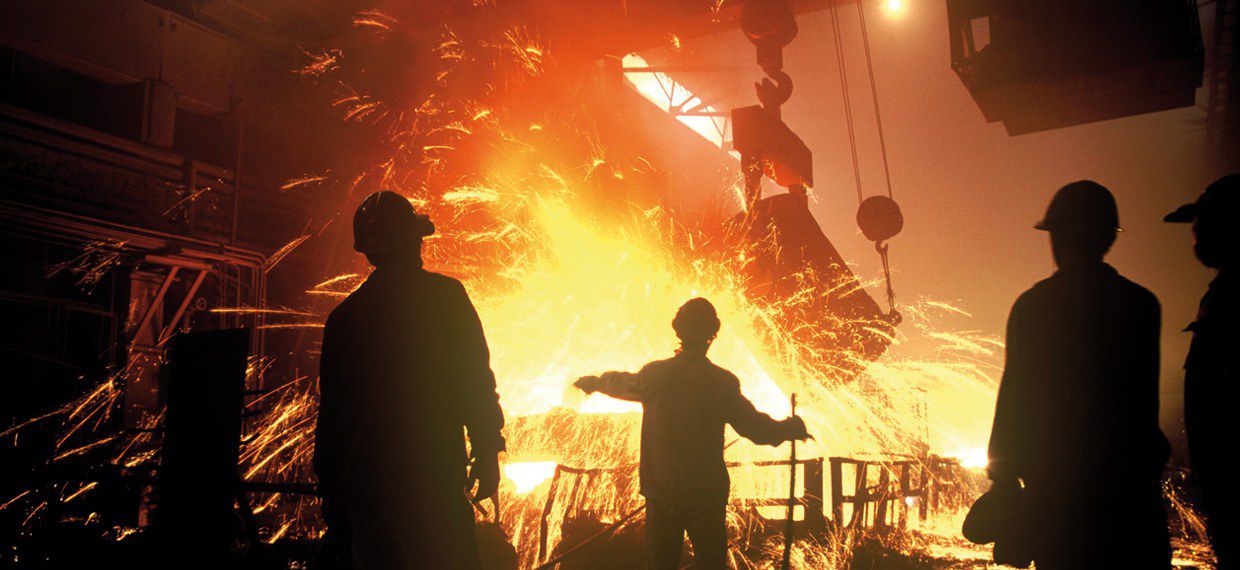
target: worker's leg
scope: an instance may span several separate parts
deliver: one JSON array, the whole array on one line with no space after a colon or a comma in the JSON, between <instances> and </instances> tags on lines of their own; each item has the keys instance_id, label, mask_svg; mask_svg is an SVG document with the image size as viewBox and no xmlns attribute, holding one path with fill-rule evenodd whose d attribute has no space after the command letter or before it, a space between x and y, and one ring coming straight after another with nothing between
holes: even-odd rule
<instances>
[{"instance_id":1,"label":"worker's leg","mask_svg":"<svg viewBox=\"0 0 1240 570\"><path fill-rule=\"evenodd\" d=\"M1236 529L1237 524L1234 506L1240 495L1235 489L1235 482L1212 472L1204 477L1199 478L1202 494L1203 510L1206 515L1207 527L1217 560L1217 570L1235 570L1240 567L1236 543L1240 538Z\"/></svg>"},{"instance_id":2,"label":"worker's leg","mask_svg":"<svg viewBox=\"0 0 1240 570\"><path fill-rule=\"evenodd\" d=\"M665 504L655 500L647 499L645 518L645 541L647 565L648 570L678 570L684 535L684 524L677 505Z\"/></svg>"},{"instance_id":3,"label":"worker's leg","mask_svg":"<svg viewBox=\"0 0 1240 570\"><path fill-rule=\"evenodd\" d=\"M694 559L694 568L704 570L719 570L728 568L726 518L726 503L703 503L692 506L686 514L686 528L693 547Z\"/></svg>"},{"instance_id":4,"label":"worker's leg","mask_svg":"<svg viewBox=\"0 0 1240 570\"><path fill-rule=\"evenodd\" d=\"M326 530L320 542L320 549L316 566L316 570L348 570L352 569L351 552L351 537L349 531L349 522L344 510L344 502L336 493L322 497L320 504L321 515L327 526Z\"/></svg>"}]
</instances>

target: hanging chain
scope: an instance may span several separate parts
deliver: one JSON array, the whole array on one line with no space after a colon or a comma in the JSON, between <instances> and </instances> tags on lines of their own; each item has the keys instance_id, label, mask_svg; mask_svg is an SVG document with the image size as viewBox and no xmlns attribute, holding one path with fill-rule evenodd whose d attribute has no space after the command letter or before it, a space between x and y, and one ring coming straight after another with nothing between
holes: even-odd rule
<instances>
[{"instance_id":1,"label":"hanging chain","mask_svg":"<svg viewBox=\"0 0 1240 570\"><path fill-rule=\"evenodd\" d=\"M891 320L893 325L897 325L901 322L902 318L901 314L896 310L895 299L895 294L891 277L889 261L889 245L882 242L875 242L875 249L879 254L881 259L885 281L887 298L889 309L888 316Z\"/></svg>"}]
</instances>

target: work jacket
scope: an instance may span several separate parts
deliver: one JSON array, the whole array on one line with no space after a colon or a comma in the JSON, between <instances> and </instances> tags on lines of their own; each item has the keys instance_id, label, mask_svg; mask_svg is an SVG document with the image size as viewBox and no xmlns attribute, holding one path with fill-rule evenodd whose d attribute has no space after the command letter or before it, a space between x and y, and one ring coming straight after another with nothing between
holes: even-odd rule
<instances>
[{"instance_id":1,"label":"work jacket","mask_svg":"<svg viewBox=\"0 0 1240 570\"><path fill-rule=\"evenodd\" d=\"M1238 303L1236 279L1226 271L1221 273L1213 280L1201 301L1196 319L1187 329L1193 336L1188 356L1185 363L1185 420L1192 463L1195 471L1209 475L1229 470L1232 454L1235 448L1233 436L1235 429L1234 411L1240 392L1236 370L1240 337L1238 331Z\"/></svg>"},{"instance_id":2,"label":"work jacket","mask_svg":"<svg viewBox=\"0 0 1240 570\"><path fill-rule=\"evenodd\" d=\"M1018 514L1022 530L1007 539L1027 542L1036 565L1051 567L1064 563L1085 567L1167 568L1169 557L1166 517L1161 502L1159 479L1170 449L1159 427L1159 359L1160 307L1153 294L1102 264L1060 270L1022 294L1014 304L1008 323L1005 367L1001 381L989 449L991 478L1003 484L1024 481L1023 512ZM1002 539L996 543L996 554L1009 547Z\"/></svg>"},{"instance_id":3,"label":"work jacket","mask_svg":"<svg viewBox=\"0 0 1240 570\"><path fill-rule=\"evenodd\" d=\"M480 321L461 282L423 269L416 258L378 267L362 285L332 312L325 324L320 373L320 399L314 465L323 490L382 503L402 495L421 502L443 496L460 500L467 461L464 428L476 455L493 454L504 448L500 431L504 422L489 361L489 353Z\"/></svg>"},{"instance_id":4,"label":"work jacket","mask_svg":"<svg viewBox=\"0 0 1240 570\"><path fill-rule=\"evenodd\" d=\"M1011 310L1007 330L1005 366L1000 386L989 450L992 478L1055 479L1065 476L1080 479L1126 477L1159 478L1169 447L1159 428L1159 365L1160 307L1153 293L1121 276L1106 263L1091 267L1060 270L1020 296Z\"/></svg>"},{"instance_id":5,"label":"work jacket","mask_svg":"<svg viewBox=\"0 0 1240 570\"><path fill-rule=\"evenodd\" d=\"M756 410L753 404L742 395L738 378L730 372L714 364L700 351L682 351L672 358L647 364L638 373L610 372L602 374L594 385L595 389L613 397L641 403L643 407L640 477L641 492L645 497L670 502L726 502L729 492L730 482L724 460L725 425L730 424L738 434L758 444L777 445L793 436L790 422L776 420Z\"/></svg>"}]
</instances>

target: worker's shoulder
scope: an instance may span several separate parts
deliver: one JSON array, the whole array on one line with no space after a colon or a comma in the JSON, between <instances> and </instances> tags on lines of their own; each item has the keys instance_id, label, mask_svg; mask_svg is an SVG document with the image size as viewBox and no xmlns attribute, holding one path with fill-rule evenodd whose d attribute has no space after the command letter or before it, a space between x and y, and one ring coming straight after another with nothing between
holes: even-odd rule
<instances>
[{"instance_id":1,"label":"worker's shoulder","mask_svg":"<svg viewBox=\"0 0 1240 570\"><path fill-rule=\"evenodd\" d=\"M1116 292L1124 295L1127 300L1157 309L1160 307L1160 302L1155 294L1143 286L1135 282L1120 274L1116 273L1113 278Z\"/></svg>"},{"instance_id":2,"label":"worker's shoulder","mask_svg":"<svg viewBox=\"0 0 1240 570\"><path fill-rule=\"evenodd\" d=\"M699 378L705 378L712 381L739 386L739 379L733 373L705 358L687 358L680 356L665 359L653 361L645 365L642 369L643 375L651 375L655 377L660 377L666 372L676 376L680 376L690 372L685 367L698 371L691 376Z\"/></svg>"},{"instance_id":3,"label":"worker's shoulder","mask_svg":"<svg viewBox=\"0 0 1240 570\"><path fill-rule=\"evenodd\" d=\"M350 319L351 315L356 312L356 309L360 302L361 292L361 287L348 295L334 308L330 311L325 322L325 328L333 328Z\"/></svg>"},{"instance_id":4,"label":"worker's shoulder","mask_svg":"<svg viewBox=\"0 0 1240 570\"><path fill-rule=\"evenodd\" d=\"M712 377L717 381L722 382L730 386L735 386L739 387L740 383L739 378L729 370L718 365L711 361L707 360L707 367Z\"/></svg>"},{"instance_id":5,"label":"worker's shoulder","mask_svg":"<svg viewBox=\"0 0 1240 570\"><path fill-rule=\"evenodd\" d=\"M642 366L641 371L644 372L652 372L664 370L675 365L676 361L675 357L652 361Z\"/></svg>"},{"instance_id":6,"label":"worker's shoulder","mask_svg":"<svg viewBox=\"0 0 1240 570\"><path fill-rule=\"evenodd\" d=\"M455 293L467 294L464 284L456 278L443 274L430 271L422 271L420 276L423 284L432 288L446 292Z\"/></svg>"},{"instance_id":7,"label":"worker's shoulder","mask_svg":"<svg viewBox=\"0 0 1240 570\"><path fill-rule=\"evenodd\" d=\"M717 372L716 376L720 381L725 383L730 387L734 387L739 389L740 385L739 377L729 370L715 365L714 366Z\"/></svg>"},{"instance_id":8,"label":"worker's shoulder","mask_svg":"<svg viewBox=\"0 0 1240 570\"><path fill-rule=\"evenodd\" d=\"M1020 294L1015 301L1012 308L1013 313L1029 310L1041 302L1049 293L1052 286L1050 277L1037 282L1031 287Z\"/></svg>"},{"instance_id":9,"label":"worker's shoulder","mask_svg":"<svg viewBox=\"0 0 1240 570\"><path fill-rule=\"evenodd\" d=\"M1160 305L1157 297L1149 290L1117 272L1112 271L1106 274L1103 288L1107 297L1116 301L1133 303L1156 308ZM1061 297L1072 282L1063 280L1057 274L1039 281L1019 296L1013 306L1013 311L1024 310L1034 310L1044 302Z\"/></svg>"}]
</instances>

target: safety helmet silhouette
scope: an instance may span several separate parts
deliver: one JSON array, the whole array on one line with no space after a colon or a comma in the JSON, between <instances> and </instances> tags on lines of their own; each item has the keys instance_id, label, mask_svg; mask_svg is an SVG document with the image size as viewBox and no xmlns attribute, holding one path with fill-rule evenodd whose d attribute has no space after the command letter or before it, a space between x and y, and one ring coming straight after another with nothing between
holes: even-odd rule
<instances>
[{"instance_id":1,"label":"safety helmet silhouette","mask_svg":"<svg viewBox=\"0 0 1240 570\"><path fill-rule=\"evenodd\" d=\"M1163 221L1171 223L1191 223L1202 217L1221 220L1234 220L1240 217L1240 174L1230 174L1223 177L1210 184L1200 196L1193 202L1182 206L1175 211L1165 216Z\"/></svg>"},{"instance_id":2,"label":"safety helmet silhouette","mask_svg":"<svg viewBox=\"0 0 1240 570\"><path fill-rule=\"evenodd\" d=\"M1051 200L1044 218L1033 227L1045 231L1078 231L1082 230L1091 231L1107 230L1112 231L1121 231L1116 202L1111 192L1103 186L1093 181L1083 180L1064 185Z\"/></svg>"},{"instance_id":3,"label":"safety helmet silhouette","mask_svg":"<svg viewBox=\"0 0 1240 570\"><path fill-rule=\"evenodd\" d=\"M673 328L680 339L684 341L703 341L715 338L720 328L720 323L715 308L707 299L698 297L690 300L680 307L672 323Z\"/></svg>"},{"instance_id":4,"label":"safety helmet silhouette","mask_svg":"<svg viewBox=\"0 0 1240 570\"><path fill-rule=\"evenodd\" d=\"M432 235L436 228L427 216L417 213L408 199L394 192L388 191L380 191L372 194L366 198L358 208L353 219L354 249L363 254L372 253L408 243Z\"/></svg>"}]
</instances>

